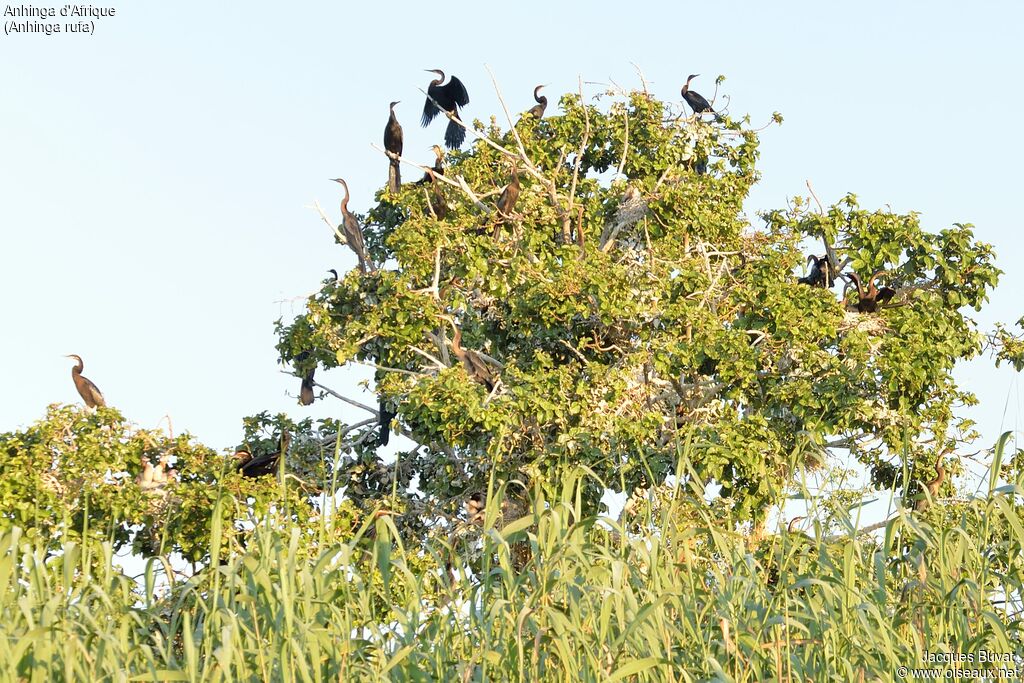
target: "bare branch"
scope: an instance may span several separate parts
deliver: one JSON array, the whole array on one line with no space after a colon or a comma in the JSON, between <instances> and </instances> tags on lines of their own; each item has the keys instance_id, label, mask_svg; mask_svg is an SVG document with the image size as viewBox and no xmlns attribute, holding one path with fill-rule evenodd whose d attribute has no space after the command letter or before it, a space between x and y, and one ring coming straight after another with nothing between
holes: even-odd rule
<instances>
[{"instance_id":1,"label":"bare branch","mask_svg":"<svg viewBox=\"0 0 1024 683\"><path fill-rule=\"evenodd\" d=\"M368 412L374 415L379 419L379 415L378 411L366 405L342 395L318 382L314 381L313 385L323 390L327 393L344 402L367 411Z\"/></svg>"},{"instance_id":2,"label":"bare branch","mask_svg":"<svg viewBox=\"0 0 1024 683\"><path fill-rule=\"evenodd\" d=\"M314 200L314 207L324 222L331 228L339 242L344 245L348 245L348 241L344 235L339 229L337 225L333 224L327 217L321 206L319 204L318 200Z\"/></svg>"},{"instance_id":3,"label":"bare branch","mask_svg":"<svg viewBox=\"0 0 1024 683\"><path fill-rule=\"evenodd\" d=\"M432 355L425 351L415 346L411 345L409 348L416 353L417 353L430 361L436 365L439 369L443 369L449 367L443 363L438 359Z\"/></svg>"},{"instance_id":4,"label":"bare branch","mask_svg":"<svg viewBox=\"0 0 1024 683\"><path fill-rule=\"evenodd\" d=\"M520 153L520 158L526 167L536 172L537 177L543 178L527 155L521 139L511 118L510 113L506 105L495 77L489 66L484 65L492 81L496 93L516 142Z\"/></svg>"}]
</instances>

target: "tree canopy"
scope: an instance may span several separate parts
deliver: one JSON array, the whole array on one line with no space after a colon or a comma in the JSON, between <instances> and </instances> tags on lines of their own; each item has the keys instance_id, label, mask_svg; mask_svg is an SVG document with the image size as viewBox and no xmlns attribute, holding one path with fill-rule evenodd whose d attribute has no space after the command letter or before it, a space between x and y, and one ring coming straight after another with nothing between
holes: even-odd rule
<instances>
[{"instance_id":1,"label":"tree canopy","mask_svg":"<svg viewBox=\"0 0 1024 683\"><path fill-rule=\"evenodd\" d=\"M468 151L448 153L443 177L377 194L377 203L360 217L374 269L329 280L308 302L307 312L279 328L281 357L303 369L365 363L377 367L375 389L381 404L398 413L393 427L416 444L392 467L396 509L419 519L427 507L454 515L465 497L509 480L545 481L567 463L585 465L612 489L657 486L671 473L717 482L737 521L761 521L767 508L783 498L795 463L820 464L832 448L850 449L880 486L898 486L912 494L933 475L938 456L977 436L955 409L975 401L951 376L956 362L980 354L984 340L973 319L999 278L991 246L976 240L968 223L926 232L916 215L862 209L852 193L827 208L799 198L752 221L743 205L757 177L758 135L746 117L685 115L679 106L638 91L598 95L591 104L575 93L561 97L559 112L539 120L529 115L507 128L475 121L476 141ZM797 282L807 254L822 254L822 241L844 271L893 289L895 295L873 312L858 311L858 292ZM462 346L483 360L496 385L475 379L455 355L453 328L458 327ZM364 435L347 443L357 462L374 461L377 440ZM495 201L516 174L522 191L510 212L497 211ZM692 472L675 472L684 443L691 454ZM594 485L587 496L592 509L602 492ZM406 485L416 479L418 496Z\"/></svg>"}]
</instances>

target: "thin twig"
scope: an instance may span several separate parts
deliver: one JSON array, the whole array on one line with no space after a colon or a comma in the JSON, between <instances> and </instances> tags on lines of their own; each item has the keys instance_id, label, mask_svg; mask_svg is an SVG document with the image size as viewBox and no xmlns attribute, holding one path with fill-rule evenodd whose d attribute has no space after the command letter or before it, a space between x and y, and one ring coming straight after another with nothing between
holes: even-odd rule
<instances>
[{"instance_id":1,"label":"thin twig","mask_svg":"<svg viewBox=\"0 0 1024 683\"><path fill-rule=\"evenodd\" d=\"M379 412L376 410L364 404L344 396L333 390L318 382L314 381L313 385L323 390L327 393L344 402L367 411L374 415L379 419Z\"/></svg>"},{"instance_id":2,"label":"thin twig","mask_svg":"<svg viewBox=\"0 0 1024 683\"><path fill-rule=\"evenodd\" d=\"M419 378L427 376L427 373L418 372L397 368L379 365L379 364L362 361L355 361L362 365L386 372L394 372Z\"/></svg>"},{"instance_id":3,"label":"thin twig","mask_svg":"<svg viewBox=\"0 0 1024 683\"><path fill-rule=\"evenodd\" d=\"M318 200L314 200L314 207L322 219L333 231L339 242L344 245L348 245L348 240L340 230L337 225L333 224L327 217L321 206L319 204Z\"/></svg>"},{"instance_id":4,"label":"thin twig","mask_svg":"<svg viewBox=\"0 0 1024 683\"><path fill-rule=\"evenodd\" d=\"M449 367L443 363L438 359L432 355L425 351L415 346L411 345L409 348L416 353L424 357L429 360L436 365L439 369L443 369Z\"/></svg>"},{"instance_id":5,"label":"thin twig","mask_svg":"<svg viewBox=\"0 0 1024 683\"><path fill-rule=\"evenodd\" d=\"M580 102L583 109L585 121L585 130L574 164L573 175L569 194L567 200L567 208L562 218L563 224L563 243L568 242L570 237L569 233L571 217L580 168L582 164L582 160L586 145L589 141L590 129L589 113L586 105L583 100L582 83L580 78L578 83Z\"/></svg>"},{"instance_id":6,"label":"thin twig","mask_svg":"<svg viewBox=\"0 0 1024 683\"><path fill-rule=\"evenodd\" d=\"M528 157L521 139L511 118L510 113L506 105L495 77L489 66L485 64L485 68L490 76L492 83L513 135L519 149L521 159L528 168L536 170L530 159Z\"/></svg>"},{"instance_id":7,"label":"thin twig","mask_svg":"<svg viewBox=\"0 0 1024 683\"><path fill-rule=\"evenodd\" d=\"M622 175L629 149L629 117L628 106L624 108L624 121L625 125L624 132L624 148L617 171L617 175ZM646 91L646 84L645 86L645 93Z\"/></svg>"}]
</instances>

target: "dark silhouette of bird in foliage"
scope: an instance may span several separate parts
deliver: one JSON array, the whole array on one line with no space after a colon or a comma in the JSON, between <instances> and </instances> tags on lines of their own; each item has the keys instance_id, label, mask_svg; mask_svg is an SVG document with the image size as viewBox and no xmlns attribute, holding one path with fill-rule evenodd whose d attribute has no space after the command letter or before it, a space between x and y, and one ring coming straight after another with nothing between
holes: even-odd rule
<instances>
[{"instance_id":1,"label":"dark silhouette of bird in foliage","mask_svg":"<svg viewBox=\"0 0 1024 683\"><path fill-rule=\"evenodd\" d=\"M875 282L877 278L885 273L885 271L878 271L869 278L867 289L863 287L860 277L855 273L851 273L847 277L848 281L847 290L851 283L855 283L859 299L855 305L856 310L863 313L873 313L877 311L879 306L891 300L897 293L895 289L885 286L880 288L876 287Z\"/></svg>"},{"instance_id":2,"label":"dark silhouette of bird in foliage","mask_svg":"<svg viewBox=\"0 0 1024 683\"><path fill-rule=\"evenodd\" d=\"M240 450L235 453L236 462L236 468L244 477L255 478L276 473L282 453L286 455L291 441L291 436L289 432L284 432L281 437L280 450L254 457L248 450Z\"/></svg>"},{"instance_id":3,"label":"dark silhouette of bird in foliage","mask_svg":"<svg viewBox=\"0 0 1024 683\"><path fill-rule=\"evenodd\" d=\"M827 254L821 257L810 255L807 261L810 270L808 275L797 279L799 283L808 285L812 287L831 288L835 281L836 274L834 269Z\"/></svg>"}]
</instances>

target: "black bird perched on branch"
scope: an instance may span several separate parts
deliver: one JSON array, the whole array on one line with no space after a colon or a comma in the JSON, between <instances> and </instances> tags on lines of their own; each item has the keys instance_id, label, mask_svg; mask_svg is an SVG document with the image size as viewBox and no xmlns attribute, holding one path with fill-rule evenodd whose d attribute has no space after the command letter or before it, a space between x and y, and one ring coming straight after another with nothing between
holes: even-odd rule
<instances>
[{"instance_id":1,"label":"black bird perched on branch","mask_svg":"<svg viewBox=\"0 0 1024 683\"><path fill-rule=\"evenodd\" d=\"M330 179L342 185L345 190L345 195L341 202L342 223L341 228L348 245L355 253L359 262L359 267L364 274L370 271L370 262L366 250L362 231L355 216L348 209L350 194L346 181L340 178Z\"/></svg>"},{"instance_id":2,"label":"black bird perched on branch","mask_svg":"<svg viewBox=\"0 0 1024 683\"><path fill-rule=\"evenodd\" d=\"M810 268L810 272L805 276L797 279L799 283L808 285L812 287L831 288L835 281L835 271L827 254L821 257L810 255L807 262Z\"/></svg>"},{"instance_id":3,"label":"black bird perched on branch","mask_svg":"<svg viewBox=\"0 0 1024 683\"><path fill-rule=\"evenodd\" d=\"M391 424L396 414L391 408L390 401L380 398L378 408L378 420L379 424L378 443L379 446L383 446L388 445L391 431Z\"/></svg>"},{"instance_id":4,"label":"black bird perched on branch","mask_svg":"<svg viewBox=\"0 0 1024 683\"><path fill-rule=\"evenodd\" d=\"M855 306L858 311L864 313L873 313L877 311L879 305L890 301L896 294L896 290L885 286L878 288L875 284L876 279L886 271L878 271L869 278L867 289L865 290L858 275L851 272L848 278L847 290L851 283L855 283L858 295L858 300Z\"/></svg>"},{"instance_id":5,"label":"black bird perched on branch","mask_svg":"<svg viewBox=\"0 0 1024 683\"><path fill-rule=\"evenodd\" d=\"M401 155L403 147L403 131L395 115L394 106L400 102L395 100L389 104L390 114L384 132L384 147L388 154L390 163L389 168L389 179L388 186L391 193L397 193L401 185L399 156Z\"/></svg>"},{"instance_id":6,"label":"black bird perched on branch","mask_svg":"<svg viewBox=\"0 0 1024 683\"><path fill-rule=\"evenodd\" d=\"M535 87L533 94L534 98L537 103L527 113L537 119L541 119L543 117L548 101L546 96L539 96L539 92L545 85L539 85Z\"/></svg>"},{"instance_id":7,"label":"black bird perched on branch","mask_svg":"<svg viewBox=\"0 0 1024 683\"><path fill-rule=\"evenodd\" d=\"M706 113L715 113L709 102L702 96L698 93L690 90L690 82L700 74L691 74L688 78L681 91L681 95L686 102L693 110L695 114Z\"/></svg>"},{"instance_id":8,"label":"black bird perched on branch","mask_svg":"<svg viewBox=\"0 0 1024 683\"><path fill-rule=\"evenodd\" d=\"M96 385L90 380L81 374L84 367L84 363L80 356L74 354L66 356L76 360L76 364L72 370L72 378L78 392L86 404L88 408L106 407L105 399Z\"/></svg>"},{"instance_id":9,"label":"black bird perched on branch","mask_svg":"<svg viewBox=\"0 0 1024 683\"><path fill-rule=\"evenodd\" d=\"M281 437L280 449L275 452L258 456L254 458L249 451L241 450L234 453L237 460L236 468L244 477L255 478L275 473L282 454L286 454L290 445L291 437L289 432L284 432Z\"/></svg>"},{"instance_id":10,"label":"black bird perched on branch","mask_svg":"<svg viewBox=\"0 0 1024 683\"><path fill-rule=\"evenodd\" d=\"M442 108L449 115L449 121L445 135L445 144L450 149L459 149L465 138L465 130L460 124L460 120L458 116L458 108L468 105L469 97L465 87L461 81L453 75L447 84L441 85L445 79L444 71L437 69L429 69L425 71L438 74L439 78L432 80L427 89L428 97L425 102L421 122L423 127L428 126Z\"/></svg>"},{"instance_id":11,"label":"black bird perched on branch","mask_svg":"<svg viewBox=\"0 0 1024 683\"><path fill-rule=\"evenodd\" d=\"M449 323L453 330L452 350L457 359L461 362L466 371L474 380L483 385L490 391L494 389L495 383L494 373L480 353L474 350L463 348L461 344L462 337L461 330L457 325L452 317L442 314L441 318Z\"/></svg>"}]
</instances>

